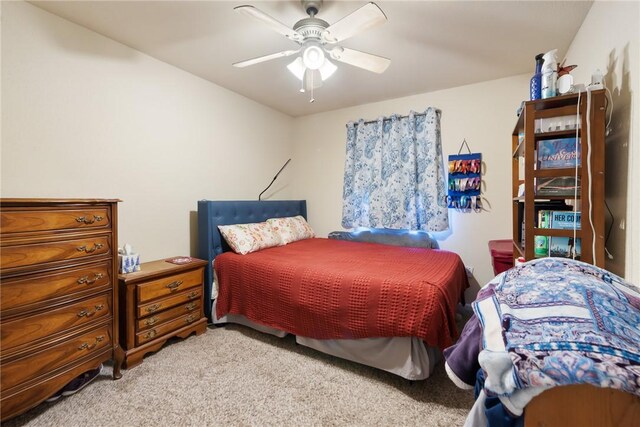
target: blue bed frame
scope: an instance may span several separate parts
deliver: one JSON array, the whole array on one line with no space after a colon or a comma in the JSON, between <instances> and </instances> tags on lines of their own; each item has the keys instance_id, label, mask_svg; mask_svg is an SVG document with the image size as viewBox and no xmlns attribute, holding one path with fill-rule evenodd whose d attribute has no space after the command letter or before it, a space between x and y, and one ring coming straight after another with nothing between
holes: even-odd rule
<instances>
[{"instance_id":1,"label":"blue bed frame","mask_svg":"<svg viewBox=\"0 0 640 427\"><path fill-rule=\"evenodd\" d=\"M231 250L218 229L219 225L239 224L261 222L271 218L301 215L307 220L306 200L250 201L218 201L200 200L198 204L198 257L208 261L205 271L204 284L204 312L210 322L212 321L211 304L211 299L213 275L212 262L218 254Z\"/></svg>"}]
</instances>

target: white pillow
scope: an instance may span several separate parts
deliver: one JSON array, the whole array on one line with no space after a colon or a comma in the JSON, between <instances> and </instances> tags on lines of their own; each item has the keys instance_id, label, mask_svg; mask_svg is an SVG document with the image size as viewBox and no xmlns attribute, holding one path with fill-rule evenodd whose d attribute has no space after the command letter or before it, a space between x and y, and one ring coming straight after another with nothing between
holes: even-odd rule
<instances>
[{"instance_id":1,"label":"white pillow","mask_svg":"<svg viewBox=\"0 0 640 427\"><path fill-rule=\"evenodd\" d=\"M300 240L316 237L313 230L302 216L299 215L294 217L276 218L268 219L267 221L276 233L279 233L284 244L286 244Z\"/></svg>"},{"instance_id":2,"label":"white pillow","mask_svg":"<svg viewBox=\"0 0 640 427\"><path fill-rule=\"evenodd\" d=\"M255 223L228 225L221 225L217 227L233 251L240 254L245 254L267 248L277 246L281 246L285 244L279 234L265 221L260 223Z\"/></svg>"}]
</instances>

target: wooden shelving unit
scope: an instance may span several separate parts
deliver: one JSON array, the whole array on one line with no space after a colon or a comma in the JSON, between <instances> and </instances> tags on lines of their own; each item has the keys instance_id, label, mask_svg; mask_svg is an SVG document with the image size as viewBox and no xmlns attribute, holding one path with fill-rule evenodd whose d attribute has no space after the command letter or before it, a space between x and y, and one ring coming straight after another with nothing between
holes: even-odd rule
<instances>
[{"instance_id":1,"label":"wooden shelving unit","mask_svg":"<svg viewBox=\"0 0 640 427\"><path fill-rule=\"evenodd\" d=\"M512 165L513 233L514 258L523 257L527 260L534 259L534 236L547 236L574 237L574 231L545 228L537 228L536 210L550 203L560 203L565 200L574 200L573 196L560 196L536 195L536 179L548 177L574 177L576 173L575 167L558 169L537 169L537 142L542 140L579 137L581 146L581 165L576 172L581 183L576 199L581 215L580 229L576 231L576 237L581 239L581 260L604 268L604 229L605 223L604 212L605 118L606 102L604 90L591 91L589 109L587 93L573 94L546 99L526 102L518 119L512 135ZM576 116L580 113L579 129L562 130L540 133L535 133L535 120L567 116ZM518 192L520 184L524 184L524 195L519 196ZM587 145L587 128L590 132L590 149ZM589 128L587 124L587 114L589 118ZM590 162L591 174L587 166ZM595 252L592 248L595 239Z\"/></svg>"}]
</instances>

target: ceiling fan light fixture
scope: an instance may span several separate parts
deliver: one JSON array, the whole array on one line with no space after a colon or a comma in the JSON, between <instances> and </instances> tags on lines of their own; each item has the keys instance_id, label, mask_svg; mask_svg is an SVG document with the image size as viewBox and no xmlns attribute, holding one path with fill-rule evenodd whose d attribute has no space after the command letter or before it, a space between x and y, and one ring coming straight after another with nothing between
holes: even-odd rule
<instances>
[{"instance_id":1,"label":"ceiling fan light fixture","mask_svg":"<svg viewBox=\"0 0 640 427\"><path fill-rule=\"evenodd\" d=\"M327 59L326 58L323 64L319 69L320 74L323 81L325 81L331 77L337 69L337 66L331 62Z\"/></svg>"},{"instance_id":2,"label":"ceiling fan light fixture","mask_svg":"<svg viewBox=\"0 0 640 427\"><path fill-rule=\"evenodd\" d=\"M303 80L304 74L306 68L301 57L299 56L293 61L287 65L288 70L295 76L300 80Z\"/></svg>"},{"instance_id":3,"label":"ceiling fan light fixture","mask_svg":"<svg viewBox=\"0 0 640 427\"><path fill-rule=\"evenodd\" d=\"M315 44L311 44L305 48L303 52L302 57L303 62L306 67L312 70L316 70L320 68L324 64L325 60L325 55L323 49L319 46Z\"/></svg>"}]
</instances>

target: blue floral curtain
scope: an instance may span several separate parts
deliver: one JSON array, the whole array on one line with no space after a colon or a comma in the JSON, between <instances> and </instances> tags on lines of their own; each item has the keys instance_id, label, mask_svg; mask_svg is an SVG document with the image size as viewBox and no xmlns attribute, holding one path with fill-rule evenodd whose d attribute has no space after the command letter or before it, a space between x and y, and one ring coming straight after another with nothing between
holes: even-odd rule
<instances>
[{"instance_id":1,"label":"blue floral curtain","mask_svg":"<svg viewBox=\"0 0 640 427\"><path fill-rule=\"evenodd\" d=\"M445 202L446 190L440 131L440 111L429 107L423 115L412 111L407 118L395 115L372 122L359 121L347 123L347 143L344 180L342 225L346 228L363 227L439 231L448 230L448 213Z\"/></svg>"}]
</instances>

